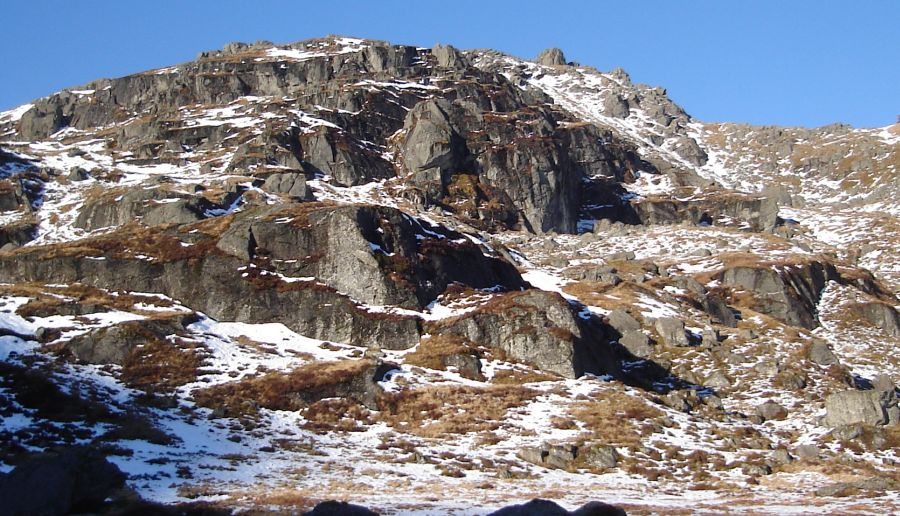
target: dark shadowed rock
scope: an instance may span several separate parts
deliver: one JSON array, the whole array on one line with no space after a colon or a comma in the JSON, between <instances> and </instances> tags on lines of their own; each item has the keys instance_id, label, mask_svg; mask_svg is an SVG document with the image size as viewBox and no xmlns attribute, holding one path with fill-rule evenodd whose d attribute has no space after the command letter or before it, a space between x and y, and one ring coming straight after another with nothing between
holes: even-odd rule
<instances>
[{"instance_id":1,"label":"dark shadowed rock","mask_svg":"<svg viewBox=\"0 0 900 516\"><path fill-rule=\"evenodd\" d=\"M102 509L106 500L117 493L125 484L126 476L100 453L88 448L70 448L62 451L39 455L19 465L10 474L0 475L0 512L5 515L16 516L51 516L75 513L91 513Z\"/></svg>"},{"instance_id":2,"label":"dark shadowed rock","mask_svg":"<svg viewBox=\"0 0 900 516\"><path fill-rule=\"evenodd\" d=\"M304 516L378 516L378 513L370 510L363 506L351 504L347 502L339 501L326 501L318 504L311 510L304 513Z\"/></svg>"},{"instance_id":3,"label":"dark shadowed rock","mask_svg":"<svg viewBox=\"0 0 900 516\"><path fill-rule=\"evenodd\" d=\"M557 504L551 501L540 499L535 499L523 504L508 506L492 513L488 516L626 516L626 512L621 508L604 503L595 501L589 502L574 511L568 511Z\"/></svg>"}]
</instances>

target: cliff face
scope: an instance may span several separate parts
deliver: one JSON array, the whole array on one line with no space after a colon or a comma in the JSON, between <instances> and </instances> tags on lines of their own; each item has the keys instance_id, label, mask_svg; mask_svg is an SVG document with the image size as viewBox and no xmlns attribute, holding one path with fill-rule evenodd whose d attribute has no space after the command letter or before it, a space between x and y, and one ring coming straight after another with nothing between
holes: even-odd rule
<instances>
[{"instance_id":1,"label":"cliff face","mask_svg":"<svg viewBox=\"0 0 900 516\"><path fill-rule=\"evenodd\" d=\"M698 122L657 88L633 84L623 70L606 73L567 62L557 48L530 62L488 50L427 49L352 38L330 37L287 45L233 44L181 65L85 84L0 115L0 418L0 461L11 466L28 460L29 452L75 441L105 450L143 497L171 501L206 496L222 507L303 509L321 499L323 484L378 507L450 510L422 492L451 490L488 507L555 485L555 476L615 500L650 495L643 507L654 511L653 481L677 492L758 482L761 475L778 475L749 506L791 502L813 490L795 475L805 469L872 476L878 481L849 486L864 497L890 489L897 419L898 241L897 129L767 128ZM490 501L485 486L502 481L511 493ZM294 486L285 499L271 489L284 480ZM842 501L824 501L828 510L847 511ZM570 492L563 501L578 506L587 500ZM730 508L726 493L708 502Z\"/></svg>"}]
</instances>

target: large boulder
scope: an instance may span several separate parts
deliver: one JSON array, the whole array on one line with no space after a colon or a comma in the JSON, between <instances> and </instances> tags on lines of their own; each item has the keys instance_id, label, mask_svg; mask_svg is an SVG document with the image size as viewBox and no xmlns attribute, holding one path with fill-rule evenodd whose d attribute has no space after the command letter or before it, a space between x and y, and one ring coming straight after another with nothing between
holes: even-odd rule
<instances>
[{"instance_id":1,"label":"large boulder","mask_svg":"<svg viewBox=\"0 0 900 516\"><path fill-rule=\"evenodd\" d=\"M596 501L589 502L574 511L568 511L554 502L547 500L539 499L535 499L523 504L513 505L502 508L497 511L493 512L488 516L625 516L626 512L619 507Z\"/></svg>"},{"instance_id":2,"label":"large boulder","mask_svg":"<svg viewBox=\"0 0 900 516\"><path fill-rule=\"evenodd\" d=\"M118 467L110 463L99 451L89 448L70 448L60 451L39 455L19 465L8 474L0 475L0 505L2 514L12 516L30 516L34 515L49 516L100 512L110 497L116 496L125 485L126 475L121 472Z\"/></svg>"},{"instance_id":3,"label":"large boulder","mask_svg":"<svg viewBox=\"0 0 900 516\"><path fill-rule=\"evenodd\" d=\"M589 341L587 332L582 326L581 320L567 301L557 294L538 290L529 290L521 292L513 292L497 297L474 311L452 319L431 324L425 329L430 333L450 333L462 336L475 344L500 350L511 359L529 364L543 371L569 378L581 376L585 372L597 372L606 360L598 357L602 352L597 343Z\"/></svg>"},{"instance_id":4,"label":"large boulder","mask_svg":"<svg viewBox=\"0 0 900 516\"><path fill-rule=\"evenodd\" d=\"M719 276L724 285L745 290L753 295L751 306L754 310L771 316L791 325L812 329L818 326L817 305L827 280L839 278L839 275L831 264L814 261L792 265L774 266L766 264L755 266L740 265L728 268Z\"/></svg>"},{"instance_id":5,"label":"large boulder","mask_svg":"<svg viewBox=\"0 0 900 516\"><path fill-rule=\"evenodd\" d=\"M664 317L656 320L654 327L665 345L672 346L689 346L690 342L686 333L684 323L679 319L671 317Z\"/></svg>"},{"instance_id":6,"label":"large boulder","mask_svg":"<svg viewBox=\"0 0 900 516\"><path fill-rule=\"evenodd\" d=\"M882 391L874 390L851 390L839 392L829 395L825 400L826 412L824 422L826 426L835 427L857 423L876 425L897 424L900 420L900 409L897 404L897 398L894 390Z\"/></svg>"}]
</instances>

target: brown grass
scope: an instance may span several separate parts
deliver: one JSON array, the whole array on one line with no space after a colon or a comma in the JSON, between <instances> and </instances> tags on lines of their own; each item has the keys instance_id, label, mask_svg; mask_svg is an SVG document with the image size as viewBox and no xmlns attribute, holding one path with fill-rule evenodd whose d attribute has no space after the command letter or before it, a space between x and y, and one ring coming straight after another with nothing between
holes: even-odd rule
<instances>
[{"instance_id":1,"label":"brown grass","mask_svg":"<svg viewBox=\"0 0 900 516\"><path fill-rule=\"evenodd\" d=\"M203 360L203 349L200 345L177 338L172 342L149 336L147 344L134 350L123 365L120 378L126 385L149 391L170 391L182 385L195 381Z\"/></svg>"},{"instance_id":2,"label":"brown grass","mask_svg":"<svg viewBox=\"0 0 900 516\"><path fill-rule=\"evenodd\" d=\"M397 431L406 432L423 437L437 438L453 434L463 434L471 432L487 432L499 429L508 410L512 408L521 406L539 394L535 391L523 387L503 386L494 386L483 388L460 386L432 386L423 388L385 394L379 403L381 410L380 419L392 426Z\"/></svg>"},{"instance_id":3,"label":"brown grass","mask_svg":"<svg viewBox=\"0 0 900 516\"><path fill-rule=\"evenodd\" d=\"M663 412L643 399L618 392L610 391L595 399L582 401L571 406L568 411L568 416L583 423L589 432L591 440L596 440L606 444L624 446L640 446L643 440L642 433L643 423L663 416Z\"/></svg>"},{"instance_id":4,"label":"brown grass","mask_svg":"<svg viewBox=\"0 0 900 516\"><path fill-rule=\"evenodd\" d=\"M306 365L289 372L273 372L257 377L248 378L199 390L192 392L197 405L212 408L223 408L228 415L255 414L259 407L275 410L298 410L308 406L319 398L327 397L338 386L361 376L375 364L370 359L327 362L319 362Z\"/></svg>"},{"instance_id":5,"label":"brown grass","mask_svg":"<svg viewBox=\"0 0 900 516\"><path fill-rule=\"evenodd\" d=\"M448 358L454 355L465 354L477 354L474 344L466 338L451 334L438 334L422 339L415 350L404 357L406 363L412 365L435 370L446 370L448 366Z\"/></svg>"}]
</instances>

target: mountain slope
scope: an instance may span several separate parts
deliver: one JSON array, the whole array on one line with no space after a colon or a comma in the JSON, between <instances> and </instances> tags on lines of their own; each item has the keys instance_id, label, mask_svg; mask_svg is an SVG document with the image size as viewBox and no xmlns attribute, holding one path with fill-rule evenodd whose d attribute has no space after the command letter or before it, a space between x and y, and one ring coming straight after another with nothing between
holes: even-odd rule
<instances>
[{"instance_id":1,"label":"mountain slope","mask_svg":"<svg viewBox=\"0 0 900 516\"><path fill-rule=\"evenodd\" d=\"M900 264L896 250L897 130L763 128L697 122L658 88L632 84L627 75L568 64L560 51L530 62L487 50L425 49L343 36L287 44L232 44L183 64L63 91L0 115L0 335L2 364L0 457L6 470L55 445L99 446L141 496L163 504L197 500L223 509L303 510L324 499L346 499L388 513L476 513L540 495L573 506L598 498L637 511L767 511L879 511L895 508L900 410L897 406Z\"/></svg>"}]
</instances>

